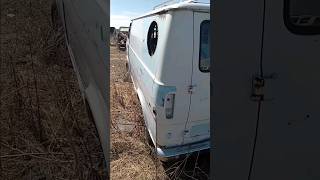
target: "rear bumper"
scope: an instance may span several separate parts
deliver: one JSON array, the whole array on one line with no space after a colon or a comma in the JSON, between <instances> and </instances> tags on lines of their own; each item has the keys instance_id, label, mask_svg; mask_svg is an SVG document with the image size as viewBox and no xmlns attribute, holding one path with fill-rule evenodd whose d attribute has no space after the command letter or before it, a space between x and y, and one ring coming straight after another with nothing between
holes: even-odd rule
<instances>
[{"instance_id":1,"label":"rear bumper","mask_svg":"<svg viewBox=\"0 0 320 180\"><path fill-rule=\"evenodd\" d=\"M180 146L165 148L157 147L157 152L158 158L162 161L166 161L172 159L177 158L181 155L185 155L186 154L195 152L207 149L211 148L210 147L210 139L206 139L208 140L201 141L196 143L188 144Z\"/></svg>"}]
</instances>

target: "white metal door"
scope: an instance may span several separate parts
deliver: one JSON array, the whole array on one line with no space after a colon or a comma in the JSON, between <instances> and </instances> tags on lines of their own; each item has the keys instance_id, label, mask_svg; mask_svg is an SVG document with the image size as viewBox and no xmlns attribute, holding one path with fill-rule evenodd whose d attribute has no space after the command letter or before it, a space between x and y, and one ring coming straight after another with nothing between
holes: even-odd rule
<instances>
[{"instance_id":1,"label":"white metal door","mask_svg":"<svg viewBox=\"0 0 320 180\"><path fill-rule=\"evenodd\" d=\"M193 26L194 32L193 62L192 67L192 77L190 87L188 87L188 90L191 95L190 107L188 119L186 126L185 136L184 143L191 143L197 141L204 140L210 138L210 49L209 45L210 39L210 14L206 13L194 12L194 22Z\"/></svg>"},{"instance_id":2,"label":"white metal door","mask_svg":"<svg viewBox=\"0 0 320 180\"><path fill-rule=\"evenodd\" d=\"M253 161L250 179L259 180L269 179L278 180L288 179L293 180L302 180L320 179L320 143L319 139L320 135L320 88L319 84L320 80L320 2L317 0L265 0L265 18L262 63L262 77L265 81L264 94L264 99L261 105L261 110L257 128L256 145L254 151Z\"/></svg>"},{"instance_id":3,"label":"white metal door","mask_svg":"<svg viewBox=\"0 0 320 180\"><path fill-rule=\"evenodd\" d=\"M106 34L109 17L108 17L106 0L99 0L91 1L81 0L75 1L63 0L65 1L59 0L58 2L63 11L62 18L64 19L69 51L71 56L74 67L80 78L79 79L83 86L85 96L90 106L98 132L105 159L107 162L109 155L109 145L108 141L109 127L109 123L108 119L109 115L108 108L109 110L109 104L107 100L108 97L107 92L109 91L107 78L109 69L107 60L108 58L108 48L106 42L109 41Z\"/></svg>"},{"instance_id":4,"label":"white metal door","mask_svg":"<svg viewBox=\"0 0 320 180\"><path fill-rule=\"evenodd\" d=\"M251 97L252 87L252 78L259 73L261 48L261 38L263 23L263 11L264 5L263 0L243 0L239 1L229 0L222 1L215 1L212 15L214 19L210 22L213 23L212 43L213 51L211 55L213 58L213 64L211 68L212 78L212 85L213 91L211 105L213 110L213 114L211 123L213 123L213 135L214 144L210 146L214 149L213 158L213 179L217 180L224 179L247 180L250 168L254 138L259 107L259 101L253 101Z\"/></svg>"}]
</instances>

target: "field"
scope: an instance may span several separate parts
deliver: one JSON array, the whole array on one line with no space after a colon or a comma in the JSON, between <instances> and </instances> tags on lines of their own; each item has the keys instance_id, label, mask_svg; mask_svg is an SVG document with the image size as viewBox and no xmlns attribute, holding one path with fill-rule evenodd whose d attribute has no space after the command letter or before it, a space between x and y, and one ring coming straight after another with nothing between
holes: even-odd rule
<instances>
[{"instance_id":1,"label":"field","mask_svg":"<svg viewBox=\"0 0 320 180\"><path fill-rule=\"evenodd\" d=\"M128 179L131 177L135 177L138 179L151 179L155 173L155 167L153 162L148 153L148 149L143 142L143 124L141 110L139 106L139 102L136 96L131 83L125 81L126 70L125 69L125 53L119 50L115 47L111 45L110 50L111 58L110 62L111 70L110 68L111 75L110 80L110 96L111 100L110 104L111 108L111 162L110 166L111 168L111 179Z\"/></svg>"},{"instance_id":2,"label":"field","mask_svg":"<svg viewBox=\"0 0 320 180\"><path fill-rule=\"evenodd\" d=\"M1 0L1 49L0 72L0 179L75 179L105 179L106 173L104 166L104 160L94 124L88 117L79 89L78 84L64 41L63 29L54 31L50 19L50 9L51 1L43 0L29 0L25 1L11 0Z\"/></svg>"}]
</instances>

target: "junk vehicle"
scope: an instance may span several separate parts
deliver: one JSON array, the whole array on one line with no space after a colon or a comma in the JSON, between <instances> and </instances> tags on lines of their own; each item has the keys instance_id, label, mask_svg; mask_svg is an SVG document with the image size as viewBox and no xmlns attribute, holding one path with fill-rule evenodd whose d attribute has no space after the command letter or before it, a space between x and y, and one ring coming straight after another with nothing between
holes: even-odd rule
<instances>
[{"instance_id":1,"label":"junk vehicle","mask_svg":"<svg viewBox=\"0 0 320 180\"><path fill-rule=\"evenodd\" d=\"M212 79L213 95L212 99L214 127L213 127L215 147L213 155L213 179L284 180L307 180L320 179L320 130L320 85L320 0L258 0L254 1L248 0L237 1L229 0L215 1L213 14L215 18L213 22L213 70L214 74Z\"/></svg>"},{"instance_id":2,"label":"junk vehicle","mask_svg":"<svg viewBox=\"0 0 320 180\"><path fill-rule=\"evenodd\" d=\"M209 41L210 35L209 27L210 23L210 4L201 3L194 1L182 1L184 2L162 4L149 13L136 18L132 20L129 31L129 38L127 46L127 64L133 83L141 104L147 131L156 149L156 153L161 160L165 161L181 155L210 148L210 112L209 114L210 104L209 82L210 78L210 53L209 49L210 45Z\"/></svg>"},{"instance_id":3,"label":"junk vehicle","mask_svg":"<svg viewBox=\"0 0 320 180\"><path fill-rule=\"evenodd\" d=\"M73 1L67 0L55 0L52 6L53 21L56 22L60 21L64 28L65 34L66 42L73 66L77 76L81 92L88 109L94 120L106 161L108 163L109 147L108 139L109 129L109 123L108 119L109 115L108 85L107 80L108 74L108 47L106 42L108 42L108 22L109 18L107 10L107 0L94 0L90 1L84 0Z\"/></svg>"},{"instance_id":4,"label":"junk vehicle","mask_svg":"<svg viewBox=\"0 0 320 180\"><path fill-rule=\"evenodd\" d=\"M117 38L118 46L120 50L126 50L126 44L128 36L129 28L130 27L121 27L120 26L119 31L117 35Z\"/></svg>"},{"instance_id":5,"label":"junk vehicle","mask_svg":"<svg viewBox=\"0 0 320 180\"><path fill-rule=\"evenodd\" d=\"M115 27L110 27L110 36L112 36L115 32Z\"/></svg>"},{"instance_id":6,"label":"junk vehicle","mask_svg":"<svg viewBox=\"0 0 320 180\"><path fill-rule=\"evenodd\" d=\"M116 37L117 32L117 29L114 27L110 27L110 45L116 45L117 41L116 42L117 36Z\"/></svg>"}]
</instances>

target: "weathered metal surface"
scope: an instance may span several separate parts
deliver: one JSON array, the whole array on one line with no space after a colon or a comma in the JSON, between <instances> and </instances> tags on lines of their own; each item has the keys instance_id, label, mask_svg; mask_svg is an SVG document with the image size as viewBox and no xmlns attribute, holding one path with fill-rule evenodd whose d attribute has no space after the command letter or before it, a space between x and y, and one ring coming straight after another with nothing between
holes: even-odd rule
<instances>
[{"instance_id":1,"label":"weathered metal surface","mask_svg":"<svg viewBox=\"0 0 320 180\"><path fill-rule=\"evenodd\" d=\"M107 77L109 76L108 57L109 56L107 42L109 42L108 23L109 19L108 8L108 1L104 0L96 0L92 1L80 0L76 1L64 0L56 0L57 5L66 30L65 32L68 48L71 55L74 68L78 76L78 80L80 84L81 90L87 100L92 112L99 135L106 161L108 160L109 152L109 144L108 140L109 130L109 82Z\"/></svg>"}]
</instances>

